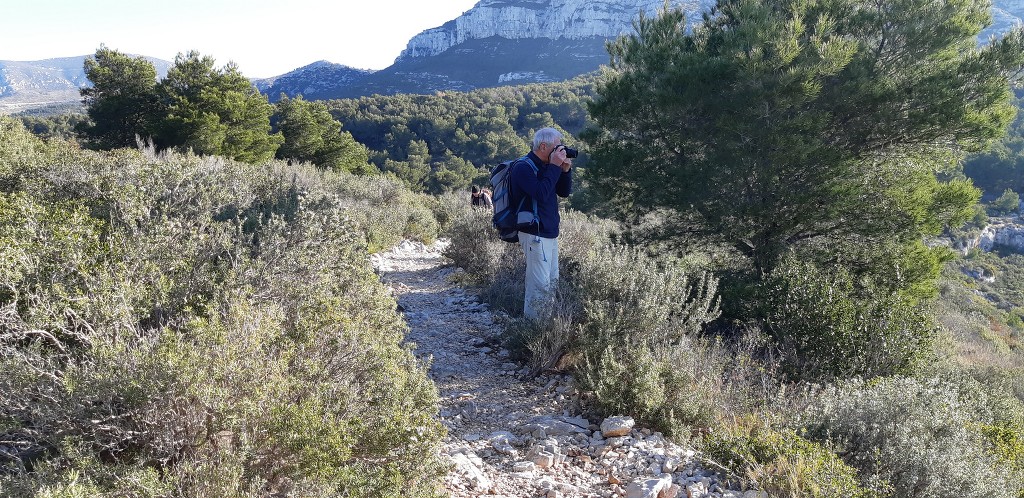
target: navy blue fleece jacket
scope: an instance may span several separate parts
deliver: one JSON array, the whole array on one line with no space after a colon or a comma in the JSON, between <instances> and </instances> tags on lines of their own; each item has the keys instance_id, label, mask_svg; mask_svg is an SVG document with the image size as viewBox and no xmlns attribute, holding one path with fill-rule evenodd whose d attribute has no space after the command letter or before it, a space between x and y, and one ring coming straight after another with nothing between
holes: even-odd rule
<instances>
[{"instance_id":1,"label":"navy blue fleece jacket","mask_svg":"<svg viewBox=\"0 0 1024 498\"><path fill-rule=\"evenodd\" d=\"M525 194L526 200L523 204L523 210L532 210L531 199L535 199L537 203L539 226L537 233L529 231L524 232L546 238L556 238L559 234L560 216L558 210L558 197L568 197L572 191L572 171L565 172L558 166L552 164L544 163L532 150L527 156L539 168L537 173L524 161L517 162L511 172L510 185L510 200L512 206L516 206Z\"/></svg>"}]
</instances>

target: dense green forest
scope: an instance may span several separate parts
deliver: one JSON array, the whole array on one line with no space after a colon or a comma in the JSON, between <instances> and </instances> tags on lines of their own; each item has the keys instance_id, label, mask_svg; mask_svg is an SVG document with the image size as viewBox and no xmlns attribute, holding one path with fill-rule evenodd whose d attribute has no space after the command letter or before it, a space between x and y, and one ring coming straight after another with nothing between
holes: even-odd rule
<instances>
[{"instance_id":1,"label":"dense green forest","mask_svg":"<svg viewBox=\"0 0 1024 498\"><path fill-rule=\"evenodd\" d=\"M86 63L86 73L94 85L81 91L88 115L61 114L51 118L25 115L22 122L38 136L76 138L86 147L99 150L135 146L138 141L151 144L159 150L175 148L203 155L216 154L255 164L271 157L363 174L382 172L394 174L414 191L440 194L484 183L489 169L499 162L526 153L533 130L550 126L563 130L571 138L588 125L585 103L592 94L596 76L584 76L568 82L428 95L377 96L324 102L307 102L300 96L290 99L284 96L273 105L251 87L234 64L218 68L214 58L194 52L179 55L164 80L157 81L155 68L147 61L102 46ZM585 155L577 164L585 168Z\"/></svg>"},{"instance_id":2,"label":"dense green forest","mask_svg":"<svg viewBox=\"0 0 1024 498\"><path fill-rule=\"evenodd\" d=\"M485 182L490 168L502 161L525 154L529 150L528 139L536 129L553 126L567 133L567 143L589 123L585 105L593 93L595 77L589 76L562 83L483 89L465 93L449 92L430 96L408 95L367 97L328 102L331 112L358 141L370 149L372 162L381 170L394 173L413 189L437 194ZM576 165L585 168L585 156Z\"/></svg>"},{"instance_id":3,"label":"dense green forest","mask_svg":"<svg viewBox=\"0 0 1024 498\"><path fill-rule=\"evenodd\" d=\"M88 115L0 121L0 245L8 257L0 265L0 430L19 453L0 458L0 486L16 495L85 496L431 495L442 469L432 456L439 437L436 391L402 342L401 319L364 257L406 238L452 240L445 254L467 271L459 276L510 317L501 324L504 344L536 372L559 365L570 370L595 413L627 414L695 448L735 479L779 497L1024 497L1024 259L1008 252L958 254L939 241L975 234L991 216L1015 214L1019 202L1020 102L1010 89L1024 66L1024 30L978 48L974 40L990 15L983 3L904 0L887 3L724 0L692 31L679 10L636 21L637 32L611 43L609 69L564 83L318 102L286 98L273 105L242 81L238 68L195 53L182 54L160 82L145 61L101 47L85 68L95 87L82 91ZM495 238L486 212L471 210L457 192L484 181L490 165L525 153L533 129L555 125L583 150L579 188L564 206L558 293L544 321L522 320L522 251Z\"/></svg>"}]
</instances>

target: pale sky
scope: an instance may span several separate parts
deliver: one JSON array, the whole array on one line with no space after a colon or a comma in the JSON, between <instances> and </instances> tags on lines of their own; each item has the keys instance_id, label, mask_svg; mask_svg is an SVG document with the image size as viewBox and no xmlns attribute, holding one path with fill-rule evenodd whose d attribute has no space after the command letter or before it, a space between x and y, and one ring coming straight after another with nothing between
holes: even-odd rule
<instances>
[{"instance_id":1,"label":"pale sky","mask_svg":"<svg viewBox=\"0 0 1024 498\"><path fill-rule=\"evenodd\" d=\"M258 78L276 76L319 60L324 60L363 69L382 69L392 64L411 37L426 29L439 26L473 7L478 0L85 0L0 0L0 60L27 61L94 54L101 44L124 53L149 56L170 61L180 52L195 50L215 58L219 67L233 60L245 76Z\"/></svg>"}]
</instances>

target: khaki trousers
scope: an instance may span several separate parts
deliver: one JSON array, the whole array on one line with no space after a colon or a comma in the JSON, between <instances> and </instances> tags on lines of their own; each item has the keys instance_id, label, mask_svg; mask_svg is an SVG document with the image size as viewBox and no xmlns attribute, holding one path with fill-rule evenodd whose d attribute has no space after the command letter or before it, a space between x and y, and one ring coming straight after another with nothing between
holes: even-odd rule
<instances>
[{"instance_id":1,"label":"khaki trousers","mask_svg":"<svg viewBox=\"0 0 1024 498\"><path fill-rule=\"evenodd\" d=\"M558 256L558 243L557 238L545 238L533 235L520 233L520 243L523 249L526 262L524 316L534 319L538 319L541 313L551 302L555 282L559 279Z\"/></svg>"}]
</instances>

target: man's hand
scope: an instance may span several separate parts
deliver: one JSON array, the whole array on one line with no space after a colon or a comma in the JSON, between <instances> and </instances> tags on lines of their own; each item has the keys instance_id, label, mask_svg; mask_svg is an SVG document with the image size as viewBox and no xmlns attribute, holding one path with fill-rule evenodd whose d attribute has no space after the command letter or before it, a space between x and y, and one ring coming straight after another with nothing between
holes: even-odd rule
<instances>
[{"instance_id":1,"label":"man's hand","mask_svg":"<svg viewBox=\"0 0 1024 498\"><path fill-rule=\"evenodd\" d=\"M560 145L552 151L549 157L549 163L561 167L564 171L568 171L563 164L567 161L565 147ZM571 168L571 163L569 165Z\"/></svg>"},{"instance_id":2,"label":"man's hand","mask_svg":"<svg viewBox=\"0 0 1024 498\"><path fill-rule=\"evenodd\" d=\"M572 166L572 162L571 159L567 158L562 162L561 167L563 173L568 173Z\"/></svg>"}]
</instances>

